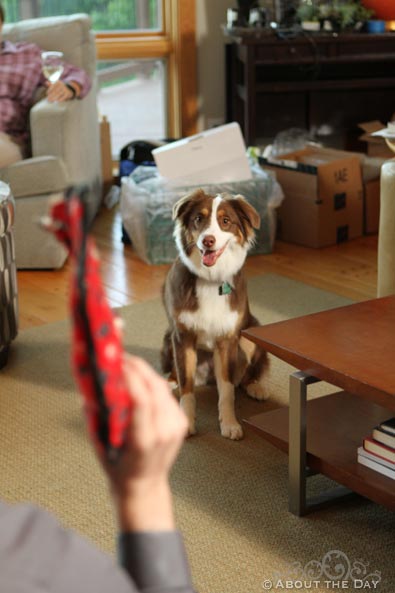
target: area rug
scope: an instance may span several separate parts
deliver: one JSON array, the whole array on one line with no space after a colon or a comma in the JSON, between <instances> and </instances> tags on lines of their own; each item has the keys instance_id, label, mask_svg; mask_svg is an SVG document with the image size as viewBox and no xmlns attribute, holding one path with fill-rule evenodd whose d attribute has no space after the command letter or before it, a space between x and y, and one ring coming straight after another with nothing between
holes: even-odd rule
<instances>
[{"instance_id":1,"label":"area rug","mask_svg":"<svg viewBox=\"0 0 395 593\"><path fill-rule=\"evenodd\" d=\"M178 526L184 534L196 589L202 593L258 593L266 589L284 589L325 591L338 587L342 579L348 583L347 589L360 588L356 580L351 587L350 574L362 576L372 572L380 582L374 590L392 592L395 575L393 552L395 516L383 507L361 498L341 502L302 518L293 517L287 510L287 457L248 429L242 441L232 442L221 437L218 430L215 391L201 390L198 399L198 434L186 441L172 474L172 482ZM66 527L74 528L102 549L113 554L115 528L110 501L104 479L87 441L80 403L69 369L69 327L66 321L21 332L13 345L9 364L0 374L0 496L12 502L29 500L41 505L57 515ZM347 304L347 299L274 275L264 275L248 281L252 311L263 324ZM125 322L125 349L147 359L158 369L160 343L167 322L161 304L156 300L123 308L119 311ZM268 379L271 398L267 403L254 402L243 395L237 398L237 412L240 419L287 403L288 377L291 367L271 357L271 371ZM313 477L311 488L317 491L327 485L325 477ZM320 395L330 387L319 383L315 397ZM320 581L310 579L321 570Z\"/></svg>"}]
</instances>

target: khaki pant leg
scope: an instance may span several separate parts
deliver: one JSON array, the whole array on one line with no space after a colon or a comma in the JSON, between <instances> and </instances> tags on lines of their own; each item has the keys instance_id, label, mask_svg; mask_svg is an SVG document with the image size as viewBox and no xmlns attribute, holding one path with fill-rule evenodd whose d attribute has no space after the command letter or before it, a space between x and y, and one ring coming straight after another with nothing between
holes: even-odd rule
<instances>
[{"instance_id":1,"label":"khaki pant leg","mask_svg":"<svg viewBox=\"0 0 395 593\"><path fill-rule=\"evenodd\" d=\"M0 131L0 168L5 167L13 163L23 159L22 151L19 145L12 141L10 136Z\"/></svg>"}]
</instances>

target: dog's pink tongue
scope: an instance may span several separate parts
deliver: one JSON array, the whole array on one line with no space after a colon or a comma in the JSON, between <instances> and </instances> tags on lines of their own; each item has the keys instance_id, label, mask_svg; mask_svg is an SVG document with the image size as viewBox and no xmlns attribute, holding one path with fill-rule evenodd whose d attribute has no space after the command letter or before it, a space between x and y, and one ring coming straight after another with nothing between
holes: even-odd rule
<instances>
[{"instance_id":1,"label":"dog's pink tongue","mask_svg":"<svg viewBox=\"0 0 395 593\"><path fill-rule=\"evenodd\" d=\"M216 260L217 260L218 252L216 251L212 251L206 250L203 254L202 258L203 264L209 267L215 264Z\"/></svg>"}]
</instances>

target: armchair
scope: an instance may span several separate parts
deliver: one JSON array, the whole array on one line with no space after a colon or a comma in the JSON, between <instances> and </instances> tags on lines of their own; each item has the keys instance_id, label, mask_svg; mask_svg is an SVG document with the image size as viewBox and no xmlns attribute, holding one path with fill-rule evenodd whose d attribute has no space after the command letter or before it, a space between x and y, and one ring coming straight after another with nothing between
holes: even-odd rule
<instances>
[{"instance_id":1,"label":"armchair","mask_svg":"<svg viewBox=\"0 0 395 593\"><path fill-rule=\"evenodd\" d=\"M41 18L22 21L4 26L3 35L6 40L36 42L42 49L63 51L66 61L85 69L93 80L92 89L84 99L50 104L45 98L37 102L30 111L30 123L32 147L32 157L0 170L0 179L9 184L15 199L15 248L17 268L61 268L67 256L65 249L48 233L42 230L37 223L38 219L47 213L49 201L61 193L67 186L84 183L90 187L89 216L93 219L99 207L101 199L101 167L99 127L96 100L96 60L95 43L89 17L83 13L68 16Z\"/></svg>"}]
</instances>

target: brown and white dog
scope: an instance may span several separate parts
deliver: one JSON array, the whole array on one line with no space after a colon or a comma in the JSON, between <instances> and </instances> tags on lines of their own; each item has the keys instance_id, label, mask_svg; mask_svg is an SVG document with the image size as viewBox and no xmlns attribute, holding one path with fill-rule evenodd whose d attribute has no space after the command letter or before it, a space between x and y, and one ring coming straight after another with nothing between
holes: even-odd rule
<instances>
[{"instance_id":1,"label":"brown and white dog","mask_svg":"<svg viewBox=\"0 0 395 593\"><path fill-rule=\"evenodd\" d=\"M262 382L263 374L267 361L266 353L241 336L241 330L260 323L250 314L246 285L242 269L248 251L254 240L254 230L260 227L260 214L240 195L234 196L227 194L212 196L206 194L200 189L176 202L173 209L173 218L176 222L174 234L179 254L167 276L163 291L163 299L169 322L169 328L165 334L162 352L162 368L165 373L170 373L177 381L180 394L180 403L188 418L190 435L195 433L195 402L194 389L198 375L203 373L204 367L213 369L219 395L219 419L222 436L235 440L243 437L242 427L236 419L234 407L235 386L242 386L251 397L262 400L266 397Z\"/></svg>"}]
</instances>

